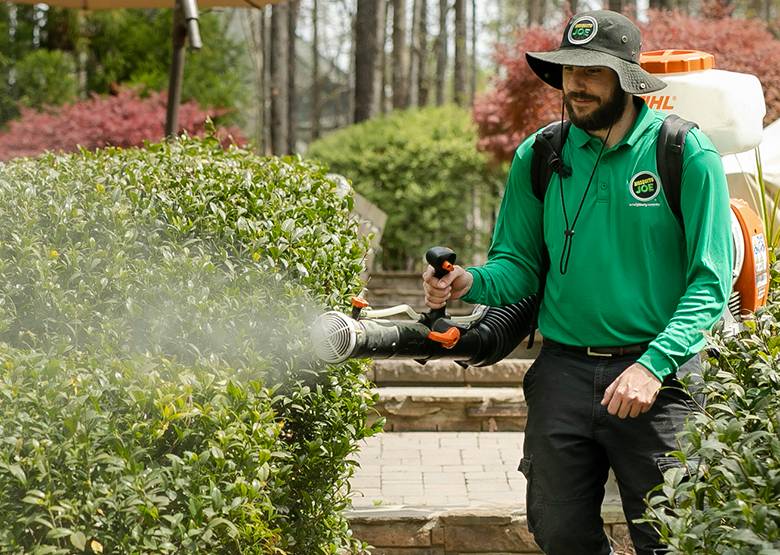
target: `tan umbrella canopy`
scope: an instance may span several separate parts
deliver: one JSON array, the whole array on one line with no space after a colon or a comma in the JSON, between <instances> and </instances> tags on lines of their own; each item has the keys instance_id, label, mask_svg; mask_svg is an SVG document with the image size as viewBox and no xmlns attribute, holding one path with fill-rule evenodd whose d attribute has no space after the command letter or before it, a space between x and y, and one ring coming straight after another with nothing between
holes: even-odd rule
<instances>
[{"instance_id":1,"label":"tan umbrella canopy","mask_svg":"<svg viewBox=\"0 0 780 555\"><path fill-rule=\"evenodd\" d=\"M200 49L200 39L197 20L197 8L218 7L252 7L257 8L283 0L48 0L44 2L37 0L10 0L14 3L23 4L37 4L44 3L50 6L58 7L96 10L101 9L142 8L176 8L173 29L173 58L171 68L166 123L166 134L170 136L178 133L178 114L183 76L185 41L189 35L191 47Z\"/></svg>"}]
</instances>

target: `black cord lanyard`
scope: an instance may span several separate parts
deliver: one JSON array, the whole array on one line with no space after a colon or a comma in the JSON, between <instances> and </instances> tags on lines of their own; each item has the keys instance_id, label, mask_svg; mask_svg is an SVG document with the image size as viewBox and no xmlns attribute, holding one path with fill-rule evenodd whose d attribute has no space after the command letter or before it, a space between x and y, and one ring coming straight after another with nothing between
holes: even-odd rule
<instances>
[{"instance_id":1,"label":"black cord lanyard","mask_svg":"<svg viewBox=\"0 0 780 555\"><path fill-rule=\"evenodd\" d=\"M561 203L566 226L564 232L564 244L559 265L560 274L564 276L567 272L575 233L574 228L581 214L583 206L599 163L611 133L612 125L610 125L606 136L603 142L585 190L582 197L575 217L570 226L564 197L563 176L559 173L559 179ZM561 159L563 146L561 143Z\"/></svg>"}]
</instances>

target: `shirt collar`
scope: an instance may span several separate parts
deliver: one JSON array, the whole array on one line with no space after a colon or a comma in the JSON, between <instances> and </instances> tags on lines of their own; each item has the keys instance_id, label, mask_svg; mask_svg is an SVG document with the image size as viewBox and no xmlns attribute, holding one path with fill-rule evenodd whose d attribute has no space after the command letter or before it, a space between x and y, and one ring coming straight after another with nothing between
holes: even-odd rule
<instances>
[{"instance_id":1,"label":"shirt collar","mask_svg":"<svg viewBox=\"0 0 780 555\"><path fill-rule=\"evenodd\" d=\"M630 147L634 145L637 141L644 133L654 118L653 112L648 108L646 103L640 99L634 97L635 105L638 109L638 115L633 125L626 134L621 141L609 150L614 150L625 144ZM597 138L592 136L585 131L575 125L572 125L569 134L569 138L574 146L581 148L586 146L590 140L600 141Z\"/></svg>"}]
</instances>

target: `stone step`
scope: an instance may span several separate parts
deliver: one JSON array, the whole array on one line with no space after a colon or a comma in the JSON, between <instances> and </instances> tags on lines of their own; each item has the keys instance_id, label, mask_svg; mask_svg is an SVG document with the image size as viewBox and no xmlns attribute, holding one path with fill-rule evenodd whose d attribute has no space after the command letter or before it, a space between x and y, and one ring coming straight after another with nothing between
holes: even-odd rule
<instances>
[{"instance_id":1,"label":"stone step","mask_svg":"<svg viewBox=\"0 0 780 555\"><path fill-rule=\"evenodd\" d=\"M407 507L384 507L359 509L346 512L354 536L372 546L370 553L374 555L543 555L527 528L527 521L524 508L515 506L484 506L457 508ZM619 506L605 506L602 511L605 531L611 541L615 555L628 555L633 553L625 519Z\"/></svg>"},{"instance_id":2,"label":"stone step","mask_svg":"<svg viewBox=\"0 0 780 555\"><path fill-rule=\"evenodd\" d=\"M524 431L527 416L523 390L519 387L381 387L374 390L379 397L375 407L379 415L386 419L384 430L397 432L408 431ZM378 416L372 416L370 420L375 420Z\"/></svg>"},{"instance_id":3,"label":"stone step","mask_svg":"<svg viewBox=\"0 0 780 555\"><path fill-rule=\"evenodd\" d=\"M368 372L368 376L378 387L391 386L419 386L423 385L501 387L521 385L525 373L533 362L533 359L506 359L494 365L482 367L464 367L452 361L429 361L423 365L408 359L375 360Z\"/></svg>"},{"instance_id":4,"label":"stone step","mask_svg":"<svg viewBox=\"0 0 780 555\"><path fill-rule=\"evenodd\" d=\"M353 510L346 513L355 536L374 546L372 555L455 555L540 553L527 529L525 504L526 478L516 469L522 454L524 433L446 432L414 432L410 433L384 433L364 440L356 457L358 468L350 481ZM602 513L608 535L615 540L615 555L627 555L627 533L614 478L610 477L606 489Z\"/></svg>"}]
</instances>

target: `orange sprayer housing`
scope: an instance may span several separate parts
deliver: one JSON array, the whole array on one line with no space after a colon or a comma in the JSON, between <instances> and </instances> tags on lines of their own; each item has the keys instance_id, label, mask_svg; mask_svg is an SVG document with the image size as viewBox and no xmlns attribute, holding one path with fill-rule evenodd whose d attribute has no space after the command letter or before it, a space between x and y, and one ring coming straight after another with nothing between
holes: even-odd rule
<instances>
[{"instance_id":1,"label":"orange sprayer housing","mask_svg":"<svg viewBox=\"0 0 780 555\"><path fill-rule=\"evenodd\" d=\"M768 251L761 219L749 206L744 200L732 198L730 202L732 210L736 216L741 228L744 245L744 260L742 269L734 287L740 294L742 311L753 311L765 305L767 300L769 280L768 265Z\"/></svg>"},{"instance_id":2,"label":"orange sprayer housing","mask_svg":"<svg viewBox=\"0 0 780 555\"><path fill-rule=\"evenodd\" d=\"M641 53L640 60L641 67L650 73L657 74L677 73L706 70L714 68L714 55L705 52L693 50L655 50Z\"/></svg>"}]
</instances>

